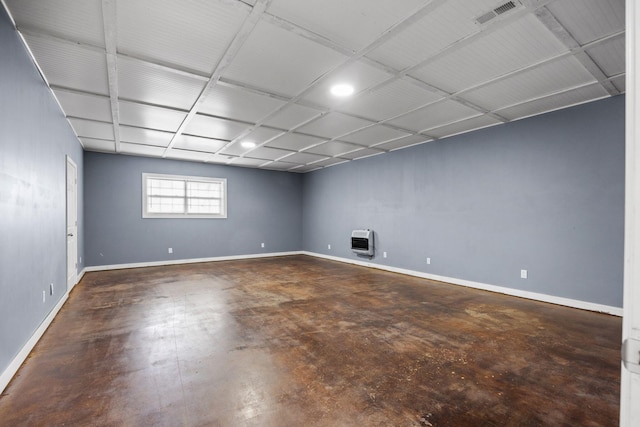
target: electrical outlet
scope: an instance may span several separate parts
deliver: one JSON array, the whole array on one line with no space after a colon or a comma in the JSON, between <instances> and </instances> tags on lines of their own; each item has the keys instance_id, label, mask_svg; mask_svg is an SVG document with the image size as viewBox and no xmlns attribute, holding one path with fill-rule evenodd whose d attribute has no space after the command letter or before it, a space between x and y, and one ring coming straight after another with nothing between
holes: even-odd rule
<instances>
[{"instance_id":1,"label":"electrical outlet","mask_svg":"<svg viewBox=\"0 0 640 427\"><path fill-rule=\"evenodd\" d=\"M173 249L171 248L172 247L168 248L168 253L171 254L173 253Z\"/></svg>"},{"instance_id":2,"label":"electrical outlet","mask_svg":"<svg viewBox=\"0 0 640 427\"><path fill-rule=\"evenodd\" d=\"M387 253L385 250L383 253L383 258L387 258Z\"/></svg>"},{"instance_id":3,"label":"electrical outlet","mask_svg":"<svg viewBox=\"0 0 640 427\"><path fill-rule=\"evenodd\" d=\"M429 257L427 257L427 263L428 265L431 264L431 258Z\"/></svg>"},{"instance_id":4,"label":"electrical outlet","mask_svg":"<svg viewBox=\"0 0 640 427\"><path fill-rule=\"evenodd\" d=\"M521 272L520 277L523 279L527 279L528 277L528 271L524 269L522 269Z\"/></svg>"},{"instance_id":5,"label":"electrical outlet","mask_svg":"<svg viewBox=\"0 0 640 427\"><path fill-rule=\"evenodd\" d=\"M50 283L50 295L52 296L54 293L54 284L52 283Z\"/></svg>"},{"instance_id":6,"label":"electrical outlet","mask_svg":"<svg viewBox=\"0 0 640 427\"><path fill-rule=\"evenodd\" d=\"M43 290L42 293L42 302L45 303L46 301L46 291Z\"/></svg>"},{"instance_id":7,"label":"electrical outlet","mask_svg":"<svg viewBox=\"0 0 640 427\"><path fill-rule=\"evenodd\" d=\"M328 250L331 250L331 244L328 244Z\"/></svg>"},{"instance_id":8,"label":"electrical outlet","mask_svg":"<svg viewBox=\"0 0 640 427\"><path fill-rule=\"evenodd\" d=\"M265 247L265 243L261 243L261 248L264 248Z\"/></svg>"}]
</instances>

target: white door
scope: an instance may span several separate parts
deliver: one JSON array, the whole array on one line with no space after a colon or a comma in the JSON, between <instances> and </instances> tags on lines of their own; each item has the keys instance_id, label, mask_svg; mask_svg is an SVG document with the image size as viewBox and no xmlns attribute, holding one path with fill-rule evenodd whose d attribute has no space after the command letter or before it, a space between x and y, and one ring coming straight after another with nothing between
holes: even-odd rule
<instances>
[{"instance_id":1,"label":"white door","mask_svg":"<svg viewBox=\"0 0 640 427\"><path fill-rule=\"evenodd\" d=\"M77 190L77 165L67 156L66 175L66 216L67 250L67 291L71 291L77 281Z\"/></svg>"},{"instance_id":2,"label":"white door","mask_svg":"<svg viewBox=\"0 0 640 427\"><path fill-rule=\"evenodd\" d=\"M640 427L640 255L640 121L637 117L640 113L640 32L636 26L640 21L640 7L637 0L627 0L626 6L626 155L625 204L625 242L623 332L623 359L621 377L621 394L620 425L626 427Z\"/></svg>"}]
</instances>

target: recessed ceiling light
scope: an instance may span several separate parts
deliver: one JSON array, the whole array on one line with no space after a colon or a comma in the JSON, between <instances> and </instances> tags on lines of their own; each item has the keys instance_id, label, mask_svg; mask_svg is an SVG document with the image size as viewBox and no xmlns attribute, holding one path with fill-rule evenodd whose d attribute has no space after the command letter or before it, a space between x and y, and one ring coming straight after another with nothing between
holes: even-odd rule
<instances>
[{"instance_id":1,"label":"recessed ceiling light","mask_svg":"<svg viewBox=\"0 0 640 427\"><path fill-rule=\"evenodd\" d=\"M242 147L245 148L249 149L250 148L254 148L256 145L256 143L252 141L243 141L241 144Z\"/></svg>"},{"instance_id":2,"label":"recessed ceiling light","mask_svg":"<svg viewBox=\"0 0 640 427\"><path fill-rule=\"evenodd\" d=\"M349 95L353 94L354 90L354 86L347 84L338 84L331 87L330 91L334 96L343 97L349 96Z\"/></svg>"}]
</instances>

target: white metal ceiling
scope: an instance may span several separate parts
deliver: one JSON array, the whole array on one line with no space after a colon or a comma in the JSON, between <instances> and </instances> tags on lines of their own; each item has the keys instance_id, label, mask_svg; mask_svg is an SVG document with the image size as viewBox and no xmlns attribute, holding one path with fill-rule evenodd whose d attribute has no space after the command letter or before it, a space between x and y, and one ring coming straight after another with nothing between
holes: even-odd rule
<instances>
[{"instance_id":1,"label":"white metal ceiling","mask_svg":"<svg viewBox=\"0 0 640 427\"><path fill-rule=\"evenodd\" d=\"M490 13L508 0L192 0L186 3L169 0L2 0L85 150L189 160L297 172L305 172L619 94L625 91L624 0L513 0L511 9L501 14ZM356 92L346 99L336 98L328 92L335 83L351 83ZM476 19L489 12L494 18L480 25ZM254 148L241 147L247 139L257 143Z\"/></svg>"}]
</instances>

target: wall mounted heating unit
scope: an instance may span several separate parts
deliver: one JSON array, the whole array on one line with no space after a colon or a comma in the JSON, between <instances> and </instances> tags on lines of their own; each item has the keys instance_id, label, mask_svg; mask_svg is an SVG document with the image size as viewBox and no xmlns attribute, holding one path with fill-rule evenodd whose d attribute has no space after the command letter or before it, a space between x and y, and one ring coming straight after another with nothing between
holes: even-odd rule
<instances>
[{"instance_id":1,"label":"wall mounted heating unit","mask_svg":"<svg viewBox=\"0 0 640 427\"><path fill-rule=\"evenodd\" d=\"M351 237L351 248L354 253L367 256L372 257L374 253L374 231L367 229L365 230L353 230Z\"/></svg>"}]
</instances>

